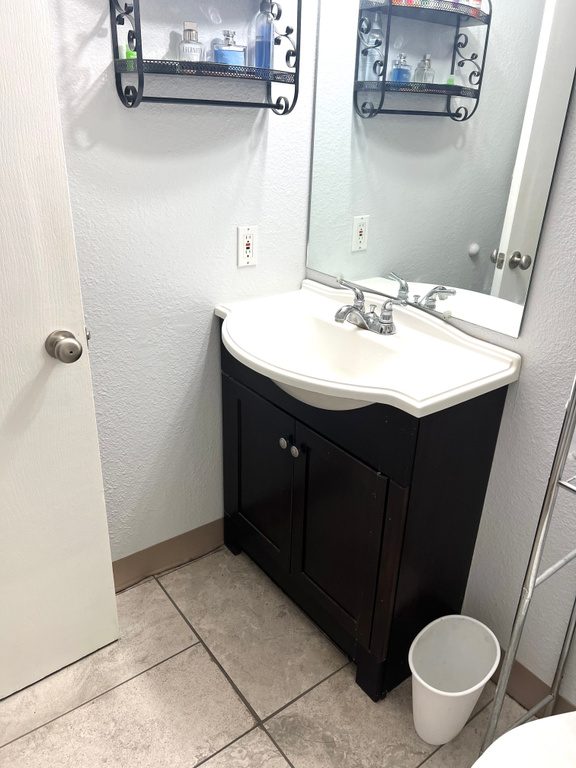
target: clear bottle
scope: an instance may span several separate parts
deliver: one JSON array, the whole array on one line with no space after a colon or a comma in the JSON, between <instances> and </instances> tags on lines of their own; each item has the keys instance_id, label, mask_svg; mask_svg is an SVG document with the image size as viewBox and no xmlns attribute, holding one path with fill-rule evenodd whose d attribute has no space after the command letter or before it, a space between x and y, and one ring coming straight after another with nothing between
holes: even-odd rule
<instances>
[{"instance_id":1,"label":"clear bottle","mask_svg":"<svg viewBox=\"0 0 576 768\"><path fill-rule=\"evenodd\" d=\"M254 66L258 68L269 69L273 68L275 40L275 31L274 24L275 18L273 14L273 3L262 1L260 4L260 11L256 17L255 22L254 59Z\"/></svg>"},{"instance_id":2,"label":"clear bottle","mask_svg":"<svg viewBox=\"0 0 576 768\"><path fill-rule=\"evenodd\" d=\"M416 83L429 84L434 83L435 73L431 66L431 54L425 54L423 58L419 63L415 71L413 81Z\"/></svg>"},{"instance_id":3,"label":"clear bottle","mask_svg":"<svg viewBox=\"0 0 576 768\"><path fill-rule=\"evenodd\" d=\"M203 60L204 49L202 44L198 41L198 27L196 22L184 22L183 35L183 39L179 45L179 60L182 62L199 62Z\"/></svg>"},{"instance_id":4,"label":"clear bottle","mask_svg":"<svg viewBox=\"0 0 576 768\"><path fill-rule=\"evenodd\" d=\"M231 30L223 30L224 39L224 43L216 43L214 46L214 57L216 63L238 66L245 66L246 62L246 46L238 45L235 39L236 32Z\"/></svg>"},{"instance_id":5,"label":"clear bottle","mask_svg":"<svg viewBox=\"0 0 576 768\"><path fill-rule=\"evenodd\" d=\"M407 62L405 53L400 53L398 59L394 61L392 73L392 82L410 82L411 78L412 68Z\"/></svg>"},{"instance_id":6,"label":"clear bottle","mask_svg":"<svg viewBox=\"0 0 576 768\"><path fill-rule=\"evenodd\" d=\"M364 82L376 81L380 80L383 74L383 56L384 56L381 14L377 13L372 24L371 29L366 40L366 45L362 50L368 49L365 56L361 52L358 73L358 80ZM378 41L381 44L377 45Z\"/></svg>"}]
</instances>

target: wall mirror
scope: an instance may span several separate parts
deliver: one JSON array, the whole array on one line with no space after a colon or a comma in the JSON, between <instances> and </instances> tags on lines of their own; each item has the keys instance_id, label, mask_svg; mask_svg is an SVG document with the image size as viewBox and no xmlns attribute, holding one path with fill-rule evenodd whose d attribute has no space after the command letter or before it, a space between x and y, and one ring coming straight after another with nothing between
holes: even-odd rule
<instances>
[{"instance_id":1,"label":"wall mirror","mask_svg":"<svg viewBox=\"0 0 576 768\"><path fill-rule=\"evenodd\" d=\"M461 319L517 338L519 334L576 67L573 31L576 27L576 4L571 0L346 0L336 3L323 0L320 12L308 264L309 276L327 283L337 275L396 297L399 283L387 277L392 271L408 282L411 302L439 284L456 291L436 304L434 309L446 319Z\"/></svg>"}]
</instances>

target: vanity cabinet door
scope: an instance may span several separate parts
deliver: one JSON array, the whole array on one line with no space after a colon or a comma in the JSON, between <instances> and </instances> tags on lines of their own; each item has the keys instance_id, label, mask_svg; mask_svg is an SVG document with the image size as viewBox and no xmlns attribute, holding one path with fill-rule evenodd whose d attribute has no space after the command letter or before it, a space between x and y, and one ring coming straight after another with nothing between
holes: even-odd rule
<instances>
[{"instance_id":1,"label":"vanity cabinet door","mask_svg":"<svg viewBox=\"0 0 576 768\"><path fill-rule=\"evenodd\" d=\"M296 445L300 452L294 463L292 578L354 641L368 648L373 614L386 502L387 478L360 462L305 426L296 421Z\"/></svg>"},{"instance_id":2,"label":"vanity cabinet door","mask_svg":"<svg viewBox=\"0 0 576 768\"><path fill-rule=\"evenodd\" d=\"M249 390L225 376L223 378L224 426L225 512L229 515L235 542L273 575L279 571L289 572L291 536L291 508L293 461L290 451L294 430L294 419Z\"/></svg>"}]
</instances>

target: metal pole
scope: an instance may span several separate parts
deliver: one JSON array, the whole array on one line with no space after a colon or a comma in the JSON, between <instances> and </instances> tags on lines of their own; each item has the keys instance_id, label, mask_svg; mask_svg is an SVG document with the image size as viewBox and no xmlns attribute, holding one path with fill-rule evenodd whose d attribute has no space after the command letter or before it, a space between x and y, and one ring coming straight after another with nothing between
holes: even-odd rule
<instances>
[{"instance_id":1,"label":"metal pole","mask_svg":"<svg viewBox=\"0 0 576 768\"><path fill-rule=\"evenodd\" d=\"M492 710L490 721L482 748L482 753L491 745L494 740L510 677L536 584L538 572L559 488L559 481L563 473L576 423L576 379L572 386L570 398L567 404L563 423L543 503L540 516L516 614L509 644L501 671Z\"/></svg>"},{"instance_id":2,"label":"metal pole","mask_svg":"<svg viewBox=\"0 0 576 768\"><path fill-rule=\"evenodd\" d=\"M574 635L576 631L576 600L573 606L571 615L555 675L552 686L551 691L554 700L548 704L544 712L544 716L552 715L555 702L558 696L565 669Z\"/></svg>"}]
</instances>

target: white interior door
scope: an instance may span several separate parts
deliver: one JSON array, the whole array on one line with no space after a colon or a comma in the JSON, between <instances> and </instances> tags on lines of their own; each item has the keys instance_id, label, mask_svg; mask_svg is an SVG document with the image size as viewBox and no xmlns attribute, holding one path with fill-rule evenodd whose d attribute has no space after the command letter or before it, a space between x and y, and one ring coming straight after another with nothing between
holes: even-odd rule
<instances>
[{"instance_id":1,"label":"white interior door","mask_svg":"<svg viewBox=\"0 0 576 768\"><path fill-rule=\"evenodd\" d=\"M528 291L541 230L544 218L576 69L576 46L573 41L576 30L576 0L546 0L541 33L532 82L511 188L499 252L505 256L495 271L491 294L524 305ZM510 258L517 252L531 257L532 263L529 268L510 268ZM494 118L501 120L506 131L506 121L505 115Z\"/></svg>"},{"instance_id":2,"label":"white interior door","mask_svg":"<svg viewBox=\"0 0 576 768\"><path fill-rule=\"evenodd\" d=\"M48 355L43 345L50 332L66 329L86 346L51 45L46 0L20 0L0 3L0 387L0 699L118 638L118 629L89 362L86 351L74 365L61 363Z\"/></svg>"}]
</instances>

